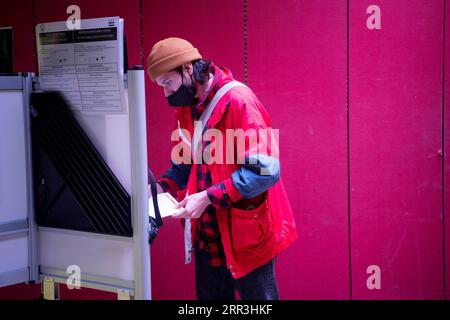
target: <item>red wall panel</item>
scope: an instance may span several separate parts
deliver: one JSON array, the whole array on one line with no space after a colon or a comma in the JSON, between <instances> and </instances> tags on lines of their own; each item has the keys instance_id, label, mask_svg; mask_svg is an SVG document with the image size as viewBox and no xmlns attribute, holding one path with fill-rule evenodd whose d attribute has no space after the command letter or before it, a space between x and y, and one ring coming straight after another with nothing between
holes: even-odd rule
<instances>
[{"instance_id":1,"label":"red wall panel","mask_svg":"<svg viewBox=\"0 0 450 320\"><path fill-rule=\"evenodd\" d=\"M35 42L32 9L32 0L21 0L19 1L2 1L0 12L0 27L13 27L13 72L37 72L35 49Z\"/></svg>"},{"instance_id":2,"label":"red wall panel","mask_svg":"<svg viewBox=\"0 0 450 320\"><path fill-rule=\"evenodd\" d=\"M299 231L298 241L279 257L276 269L281 299L439 299L444 297L444 258L447 299L450 295L450 112L450 46L447 40L445 51L445 116L442 120L442 54L443 0L350 1L350 50L349 125L347 129L346 80L347 58L346 54L347 4L346 0L310 1L195 0L195 4L180 0L143 0L144 63L154 43L168 36L179 36L191 41L206 58L231 69L238 80L244 81L245 60L247 56L248 83L269 111L275 128L280 129L282 177L294 211ZM34 14L31 0L3 2L0 12L0 26L14 26L14 71L36 71L33 17L36 23L67 19L66 7L71 4L80 5L82 19L117 15L124 18L130 65L141 64L139 0L125 2L117 0L76 1L34 0ZM194 265L184 266L182 232L178 220L167 219L152 250L152 287L154 299L195 299ZM174 116L164 97L163 90L147 79L147 96L148 156L150 168L159 176L168 168L171 148L170 134L174 124ZM0 288L0 299L13 298L33 299L39 297L39 287L22 285ZM60 292L63 299L115 299L115 294L86 289L71 291L63 287ZM366 28L367 6L377 4L381 10L381 30L370 30ZM373 264L381 267L381 290L369 290L366 285L368 266ZM450 4L446 3L446 38L450 33ZM444 172L438 151L443 144L446 155ZM247 52L244 46L244 16L247 24ZM445 201L445 232L443 235L442 197ZM350 159L347 158L347 132L349 136ZM348 164L350 169L350 196L348 192ZM446 127L442 143L442 121ZM443 195L442 175L445 183Z\"/></svg>"},{"instance_id":3,"label":"red wall panel","mask_svg":"<svg viewBox=\"0 0 450 320\"><path fill-rule=\"evenodd\" d=\"M34 300L39 299L40 295L40 285L17 284L18 285L14 285L0 288L0 300Z\"/></svg>"},{"instance_id":4,"label":"red wall panel","mask_svg":"<svg viewBox=\"0 0 450 320\"><path fill-rule=\"evenodd\" d=\"M352 282L354 299L428 299L443 298L442 187L441 159L437 152L441 148L442 128L441 110L443 1L394 1L380 0L375 3L381 8L381 30L369 30L366 26L367 8L374 1L350 1L350 157ZM365 282L369 276L366 272L368 265L378 265L381 269L381 289L369 290Z\"/></svg>"},{"instance_id":5,"label":"red wall panel","mask_svg":"<svg viewBox=\"0 0 450 320\"><path fill-rule=\"evenodd\" d=\"M444 108L444 150L445 154L444 159L444 178L445 184L444 188L445 224L445 264L446 294L446 299L450 299L450 42L449 38L450 32L450 2L447 1L446 6L445 37L446 35L445 44L445 59L444 66L445 64L444 81L444 99L445 103Z\"/></svg>"},{"instance_id":6,"label":"red wall panel","mask_svg":"<svg viewBox=\"0 0 450 320\"><path fill-rule=\"evenodd\" d=\"M243 81L244 63L243 19L242 0L223 1L197 0L195 5L191 2L180 0L170 1L143 1L144 35L144 45L145 61L153 45L158 41L168 37L183 37L197 47L204 58L211 60L220 66L225 66L230 69L237 80ZM152 248L152 287L154 299L195 299L195 278L193 265L184 266L184 250L181 225L178 220L167 218L155 244ZM171 146L170 135L174 127L174 112L168 105L162 89L146 77L147 98L148 157L150 167L159 177L169 166Z\"/></svg>"},{"instance_id":7,"label":"red wall panel","mask_svg":"<svg viewBox=\"0 0 450 320\"><path fill-rule=\"evenodd\" d=\"M346 2L341 0L322 2L314 1L272 1L248 1L248 75L249 83L271 115L274 128L280 129L280 149L281 175L288 193L298 226L299 238L292 247L280 255L277 270L281 299L349 299L347 180L346 131Z\"/></svg>"}]
</instances>

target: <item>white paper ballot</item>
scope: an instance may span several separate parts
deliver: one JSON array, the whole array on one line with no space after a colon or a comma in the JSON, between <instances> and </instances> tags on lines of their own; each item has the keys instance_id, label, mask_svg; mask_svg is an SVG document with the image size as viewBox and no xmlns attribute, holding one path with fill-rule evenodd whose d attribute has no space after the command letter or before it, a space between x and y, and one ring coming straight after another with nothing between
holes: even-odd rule
<instances>
[{"instance_id":1,"label":"white paper ballot","mask_svg":"<svg viewBox=\"0 0 450 320\"><path fill-rule=\"evenodd\" d=\"M168 193L159 193L157 196L158 204L161 216L161 218L174 215L181 213L183 209L182 208L178 208L178 210L175 206L179 203ZM154 218L155 218L155 212L153 204L153 200L151 196L149 199L149 215Z\"/></svg>"}]
</instances>

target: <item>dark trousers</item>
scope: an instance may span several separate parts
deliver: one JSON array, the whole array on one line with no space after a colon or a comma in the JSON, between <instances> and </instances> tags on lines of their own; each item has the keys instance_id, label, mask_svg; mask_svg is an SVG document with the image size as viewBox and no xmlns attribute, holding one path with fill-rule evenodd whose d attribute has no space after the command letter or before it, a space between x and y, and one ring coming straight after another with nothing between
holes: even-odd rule
<instances>
[{"instance_id":1,"label":"dark trousers","mask_svg":"<svg viewBox=\"0 0 450 320\"><path fill-rule=\"evenodd\" d=\"M196 287L197 300L235 300L235 290L237 289L242 300L279 300L277 285L274 270L276 257L264 265L256 269L250 273L236 280L232 276L230 272L225 266L215 267L211 267L208 263L208 255L196 248L195 253Z\"/></svg>"}]
</instances>

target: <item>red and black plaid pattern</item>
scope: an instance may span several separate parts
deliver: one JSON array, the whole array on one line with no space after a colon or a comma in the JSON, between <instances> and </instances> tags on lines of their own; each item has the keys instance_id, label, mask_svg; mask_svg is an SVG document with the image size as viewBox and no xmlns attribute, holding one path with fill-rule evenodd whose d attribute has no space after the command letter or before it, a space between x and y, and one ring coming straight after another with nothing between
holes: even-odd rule
<instances>
[{"instance_id":1,"label":"red and black plaid pattern","mask_svg":"<svg viewBox=\"0 0 450 320\"><path fill-rule=\"evenodd\" d=\"M231 201L227 195L224 183L219 183L219 184L209 187L207 190L208 195L213 205L216 206L225 208L230 206L231 205Z\"/></svg>"},{"instance_id":2,"label":"red and black plaid pattern","mask_svg":"<svg viewBox=\"0 0 450 320\"><path fill-rule=\"evenodd\" d=\"M216 216L216 209L214 205L224 207L230 206L231 202L226 193L223 183L212 186L211 175L207 164L202 163L197 165L197 180L198 192L206 190L212 204L207 207L205 211L199 219L196 239L198 248L208 253L210 257L209 262L210 266L222 266L226 263ZM222 71L217 67L212 64L211 70L214 75L210 90L201 98L197 105L191 108L192 117L194 121L199 119L202 113L210 102L219 88ZM205 149L210 142L203 140L202 150L200 152ZM208 124L205 129L209 129Z\"/></svg>"}]
</instances>

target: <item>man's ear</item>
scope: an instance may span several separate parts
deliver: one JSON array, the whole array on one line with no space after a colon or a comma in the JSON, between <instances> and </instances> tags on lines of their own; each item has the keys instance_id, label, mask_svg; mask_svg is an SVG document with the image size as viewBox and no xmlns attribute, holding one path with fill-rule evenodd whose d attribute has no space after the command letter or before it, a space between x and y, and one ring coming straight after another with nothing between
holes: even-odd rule
<instances>
[{"instance_id":1,"label":"man's ear","mask_svg":"<svg viewBox=\"0 0 450 320\"><path fill-rule=\"evenodd\" d=\"M192 76L193 74L193 66L191 62L187 63L186 62L183 66L183 67L187 72L189 76Z\"/></svg>"}]
</instances>

